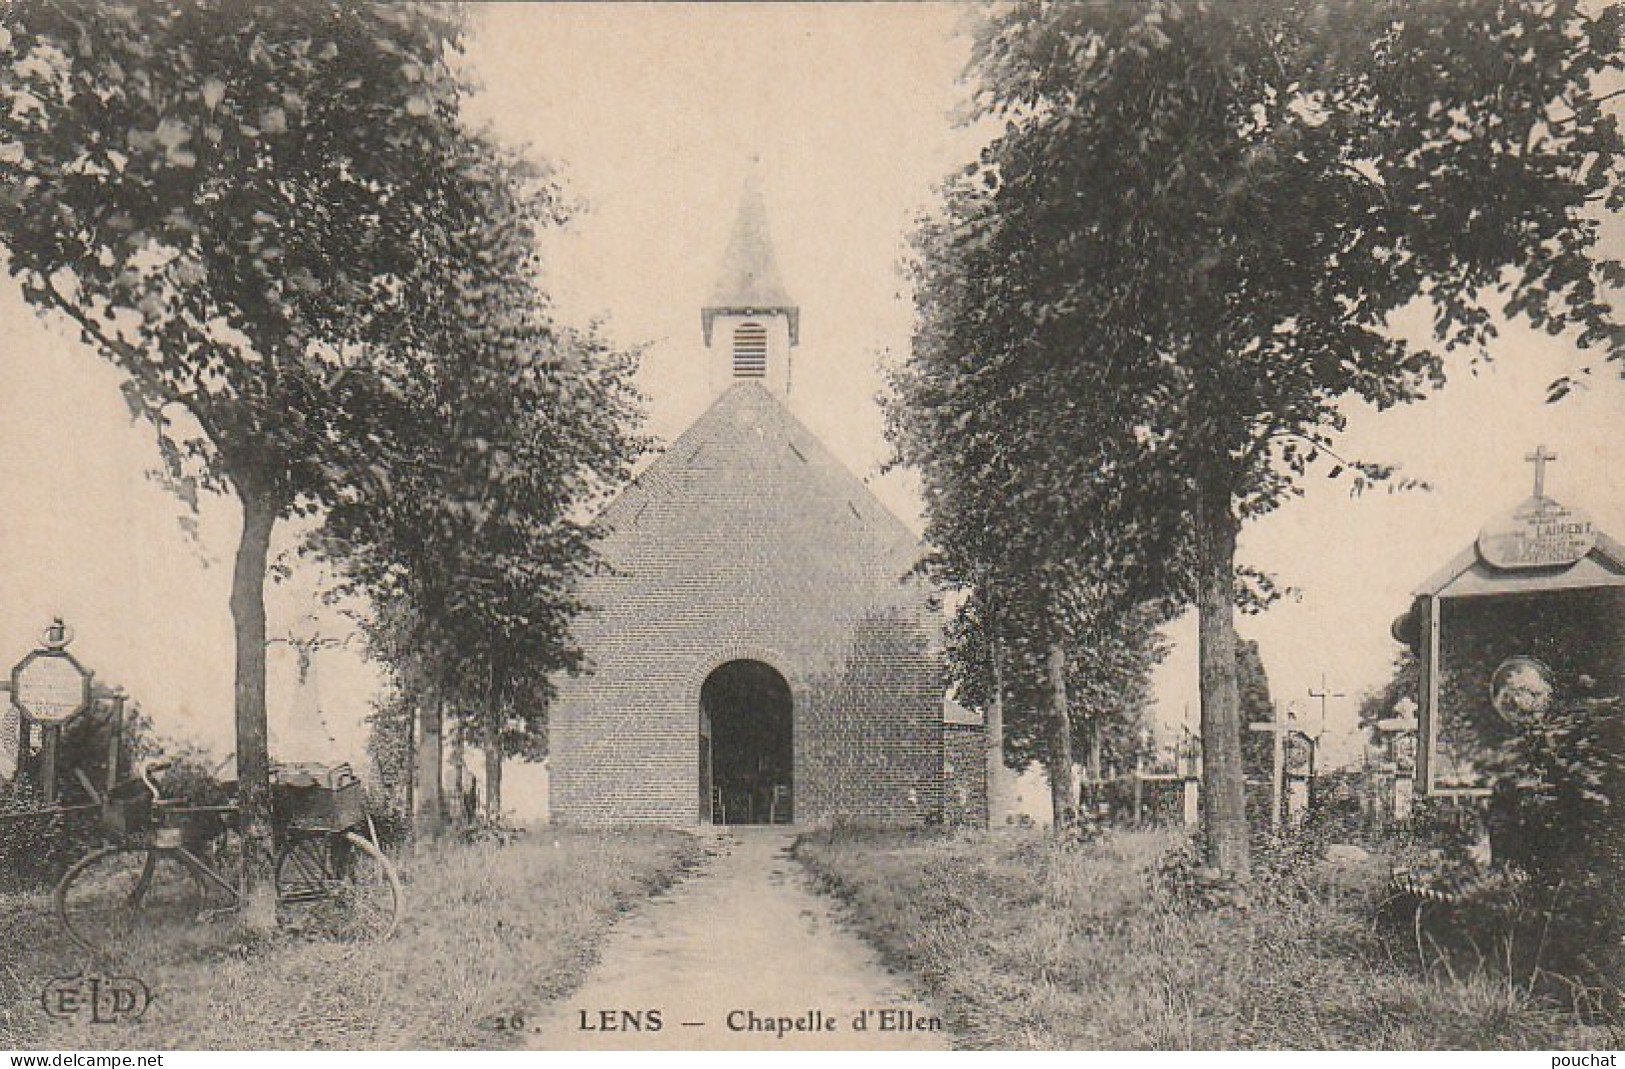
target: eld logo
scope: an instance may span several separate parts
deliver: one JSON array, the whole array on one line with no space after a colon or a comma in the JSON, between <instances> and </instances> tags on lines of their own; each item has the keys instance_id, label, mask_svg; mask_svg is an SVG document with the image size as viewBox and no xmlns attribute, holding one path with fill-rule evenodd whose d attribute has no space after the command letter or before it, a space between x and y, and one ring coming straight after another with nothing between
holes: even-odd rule
<instances>
[{"instance_id":1,"label":"eld logo","mask_svg":"<svg viewBox=\"0 0 1625 1069\"><path fill-rule=\"evenodd\" d=\"M138 978L79 974L56 978L47 983L40 993L40 1004L47 1015L58 1019L75 1018L98 1024L129 1023L140 1020L151 1002L151 994L146 984Z\"/></svg>"}]
</instances>

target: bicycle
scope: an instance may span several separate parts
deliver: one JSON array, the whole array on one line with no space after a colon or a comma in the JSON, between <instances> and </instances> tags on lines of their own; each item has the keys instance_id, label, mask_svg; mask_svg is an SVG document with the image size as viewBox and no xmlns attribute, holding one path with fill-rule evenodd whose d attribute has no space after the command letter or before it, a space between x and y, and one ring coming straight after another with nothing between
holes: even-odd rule
<instances>
[{"instance_id":1,"label":"bicycle","mask_svg":"<svg viewBox=\"0 0 1625 1069\"><path fill-rule=\"evenodd\" d=\"M54 891L58 920L76 945L105 957L139 944L142 933L170 944L241 908L242 839L234 833L236 804L192 806L179 799L166 798L152 777L169 766L169 761L143 764L137 777L114 788L102 802L104 831L111 844L92 851L68 869ZM400 921L402 898L398 875L375 841L352 780L341 789L305 793L308 797L344 799L343 805L299 804L299 792L315 784L275 784L277 819L273 820L274 876L279 927L335 940L358 941L388 938ZM364 821L370 835L357 833Z\"/></svg>"}]
</instances>

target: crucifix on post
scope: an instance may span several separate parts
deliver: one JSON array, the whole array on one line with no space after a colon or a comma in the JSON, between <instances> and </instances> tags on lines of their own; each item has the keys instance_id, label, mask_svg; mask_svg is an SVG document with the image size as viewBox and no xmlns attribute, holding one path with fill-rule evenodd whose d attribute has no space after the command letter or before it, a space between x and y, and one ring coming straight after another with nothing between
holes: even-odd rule
<instances>
[{"instance_id":1,"label":"crucifix on post","mask_svg":"<svg viewBox=\"0 0 1625 1069\"><path fill-rule=\"evenodd\" d=\"M1537 446L1534 452L1525 456L1525 461L1533 464L1535 469L1534 482L1534 497L1539 498L1544 498L1545 465L1558 459L1557 454L1550 452L1543 444Z\"/></svg>"},{"instance_id":2,"label":"crucifix on post","mask_svg":"<svg viewBox=\"0 0 1625 1069\"><path fill-rule=\"evenodd\" d=\"M1315 740L1318 744L1319 737L1325 735L1327 720L1328 706L1329 700L1347 697L1345 693L1331 691L1327 681L1327 675L1323 671L1319 691L1312 687L1308 688L1308 696L1320 700L1320 733Z\"/></svg>"}]
</instances>

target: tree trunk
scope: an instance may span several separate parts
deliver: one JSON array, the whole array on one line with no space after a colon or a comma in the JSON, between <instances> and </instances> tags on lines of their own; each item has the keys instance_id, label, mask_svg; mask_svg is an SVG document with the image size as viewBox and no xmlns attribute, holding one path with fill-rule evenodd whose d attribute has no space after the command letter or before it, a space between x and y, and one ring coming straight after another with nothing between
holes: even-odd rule
<instances>
[{"instance_id":1,"label":"tree trunk","mask_svg":"<svg viewBox=\"0 0 1625 1069\"><path fill-rule=\"evenodd\" d=\"M1234 621L1234 559L1238 526L1227 489L1198 486L1196 511L1197 587L1201 735L1204 753L1202 802L1204 859L1223 878L1244 881L1250 877L1250 856L1241 747L1241 723Z\"/></svg>"},{"instance_id":2,"label":"tree trunk","mask_svg":"<svg viewBox=\"0 0 1625 1069\"><path fill-rule=\"evenodd\" d=\"M415 830L419 837L431 841L439 839L444 831L442 796L442 746L443 704L437 696L421 702L418 711L419 734L416 756L416 795Z\"/></svg>"},{"instance_id":3,"label":"tree trunk","mask_svg":"<svg viewBox=\"0 0 1625 1069\"><path fill-rule=\"evenodd\" d=\"M996 827L1001 825L1008 810L1008 804L1004 796L1005 773L1003 756L1004 746L1003 651L997 632L992 626L992 593L990 588L986 595L994 692L986 717L986 774L985 801L989 826Z\"/></svg>"},{"instance_id":4,"label":"tree trunk","mask_svg":"<svg viewBox=\"0 0 1625 1069\"><path fill-rule=\"evenodd\" d=\"M450 817L452 827L459 830L466 826L466 796L464 758L464 720L459 716L453 719L450 727L451 741L451 761L452 771Z\"/></svg>"},{"instance_id":5,"label":"tree trunk","mask_svg":"<svg viewBox=\"0 0 1625 1069\"><path fill-rule=\"evenodd\" d=\"M409 716L405 723L403 792L404 798L403 812L407 815L409 829L413 823L412 817L416 810L415 775L415 762L417 750L417 725L415 716ZM415 827L407 834L407 845L409 850L415 850L416 840Z\"/></svg>"},{"instance_id":6,"label":"tree trunk","mask_svg":"<svg viewBox=\"0 0 1625 1069\"><path fill-rule=\"evenodd\" d=\"M1083 764L1086 782L1083 805L1090 819L1097 819L1104 810L1107 793L1103 778L1102 745L1102 727L1098 713L1086 716L1088 731L1088 747Z\"/></svg>"},{"instance_id":7,"label":"tree trunk","mask_svg":"<svg viewBox=\"0 0 1625 1069\"><path fill-rule=\"evenodd\" d=\"M485 773L485 808L487 821L492 824L500 823L502 808L501 790L502 768L502 759L500 743L500 729L503 717L502 707L499 703L492 706L486 715L486 729L482 743Z\"/></svg>"},{"instance_id":8,"label":"tree trunk","mask_svg":"<svg viewBox=\"0 0 1625 1069\"><path fill-rule=\"evenodd\" d=\"M244 924L252 931L271 931L276 922L266 696L266 623L264 587L271 534L279 511L266 496L240 486L243 510L243 524L233 572L230 603L235 632L235 724L239 803L239 826L244 839L244 897L242 913Z\"/></svg>"},{"instance_id":9,"label":"tree trunk","mask_svg":"<svg viewBox=\"0 0 1625 1069\"><path fill-rule=\"evenodd\" d=\"M1049 758L1049 774L1055 830L1060 832L1076 823L1079 790L1072 750L1072 729L1066 684L1067 658L1064 644L1058 640L1051 643L1048 658L1048 671L1051 699Z\"/></svg>"},{"instance_id":10,"label":"tree trunk","mask_svg":"<svg viewBox=\"0 0 1625 1069\"><path fill-rule=\"evenodd\" d=\"M1102 727L1099 716L1095 715L1090 721L1089 753L1087 758L1089 775L1096 783L1100 782L1102 769Z\"/></svg>"}]
</instances>

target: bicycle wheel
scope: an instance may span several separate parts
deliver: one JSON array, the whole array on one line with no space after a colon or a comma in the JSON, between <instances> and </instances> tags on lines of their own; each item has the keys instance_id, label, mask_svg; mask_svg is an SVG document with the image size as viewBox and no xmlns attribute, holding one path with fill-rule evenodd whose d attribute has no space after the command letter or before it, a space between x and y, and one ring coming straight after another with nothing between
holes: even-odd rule
<instances>
[{"instance_id":1,"label":"bicycle wheel","mask_svg":"<svg viewBox=\"0 0 1625 1069\"><path fill-rule=\"evenodd\" d=\"M128 955L155 940L169 942L193 926L204 903L204 895L194 876L179 859L162 851L113 846L96 851L73 865L59 882L54 896L58 918L70 938L84 949L103 956Z\"/></svg>"},{"instance_id":2,"label":"bicycle wheel","mask_svg":"<svg viewBox=\"0 0 1625 1069\"><path fill-rule=\"evenodd\" d=\"M363 941L387 938L397 926L401 911L401 892L394 866L372 842L352 832L300 835L285 844L275 866L279 921L290 932L341 941Z\"/></svg>"}]
</instances>

